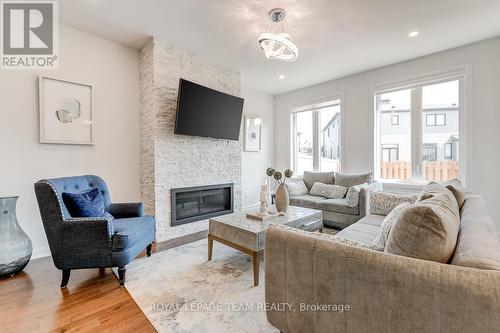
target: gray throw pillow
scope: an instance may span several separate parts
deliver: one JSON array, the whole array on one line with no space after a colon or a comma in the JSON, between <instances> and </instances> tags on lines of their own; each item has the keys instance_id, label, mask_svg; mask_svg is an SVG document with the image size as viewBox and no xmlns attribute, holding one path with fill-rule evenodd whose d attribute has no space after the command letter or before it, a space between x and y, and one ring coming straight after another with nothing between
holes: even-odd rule
<instances>
[{"instance_id":1,"label":"gray throw pillow","mask_svg":"<svg viewBox=\"0 0 500 333\"><path fill-rule=\"evenodd\" d=\"M308 193L308 190L303 180L299 179L290 179L285 183L285 187L286 187L290 196L297 196L304 195Z\"/></svg>"},{"instance_id":2,"label":"gray throw pillow","mask_svg":"<svg viewBox=\"0 0 500 333\"><path fill-rule=\"evenodd\" d=\"M343 186L349 188L353 186L358 185L365 183L371 183L373 180L373 175L370 171L369 173L361 174L349 174L335 173L335 179L334 184L336 185Z\"/></svg>"},{"instance_id":3,"label":"gray throw pillow","mask_svg":"<svg viewBox=\"0 0 500 333\"><path fill-rule=\"evenodd\" d=\"M303 180L309 191L312 187L315 182L318 182L326 184L334 184L334 172L313 172L305 171L303 176Z\"/></svg>"},{"instance_id":4,"label":"gray throw pillow","mask_svg":"<svg viewBox=\"0 0 500 333\"><path fill-rule=\"evenodd\" d=\"M418 195L414 194L388 193L390 192L375 192L370 195L370 214L377 215L388 215L394 208L403 203L414 203L417 199Z\"/></svg>"},{"instance_id":5,"label":"gray throw pillow","mask_svg":"<svg viewBox=\"0 0 500 333\"><path fill-rule=\"evenodd\" d=\"M321 196L330 199L342 199L345 195L347 191L347 188L345 187L317 182L315 182L312 187L310 191L310 194L316 196Z\"/></svg>"}]
</instances>

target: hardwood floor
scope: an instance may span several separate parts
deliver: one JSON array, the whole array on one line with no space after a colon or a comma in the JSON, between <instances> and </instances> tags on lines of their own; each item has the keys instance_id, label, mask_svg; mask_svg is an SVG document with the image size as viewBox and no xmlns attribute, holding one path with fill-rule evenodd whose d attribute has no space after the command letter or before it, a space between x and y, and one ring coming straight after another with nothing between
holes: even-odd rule
<instances>
[{"instance_id":1,"label":"hardwood floor","mask_svg":"<svg viewBox=\"0 0 500 333\"><path fill-rule=\"evenodd\" d=\"M24 271L12 278L0 279L0 332L7 332L152 332L156 332L153 327L129 294L125 288L120 287L118 280L110 269L101 270L97 269L75 270L71 272L71 276L67 289L60 289L61 272L55 268L50 257L31 261Z\"/></svg>"},{"instance_id":2,"label":"hardwood floor","mask_svg":"<svg viewBox=\"0 0 500 333\"><path fill-rule=\"evenodd\" d=\"M60 289L62 272L56 269L50 257L32 260L22 272L11 278L0 279L0 332L95 332L157 332L126 290L120 286L117 278L110 269L101 270L97 269L73 270L67 288ZM163 242L153 244L152 254L162 251L207 237L207 231L202 231L194 234ZM140 256L146 255L144 251Z\"/></svg>"}]
</instances>

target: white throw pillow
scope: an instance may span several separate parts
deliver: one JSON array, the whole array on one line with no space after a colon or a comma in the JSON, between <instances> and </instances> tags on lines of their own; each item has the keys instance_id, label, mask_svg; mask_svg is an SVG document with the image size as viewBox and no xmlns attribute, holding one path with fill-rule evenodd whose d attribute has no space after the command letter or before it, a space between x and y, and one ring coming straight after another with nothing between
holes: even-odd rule
<instances>
[{"instance_id":1,"label":"white throw pillow","mask_svg":"<svg viewBox=\"0 0 500 333\"><path fill-rule=\"evenodd\" d=\"M377 215L388 215L394 208L403 203L414 203L419 195L415 194L406 194L383 192L375 192L370 195L370 214Z\"/></svg>"},{"instance_id":2,"label":"white throw pillow","mask_svg":"<svg viewBox=\"0 0 500 333\"><path fill-rule=\"evenodd\" d=\"M312 187L310 191L310 194L316 196L321 196L330 199L339 199L343 198L346 194L347 190L347 188L342 186L326 184L318 182L315 182Z\"/></svg>"},{"instance_id":3,"label":"white throw pillow","mask_svg":"<svg viewBox=\"0 0 500 333\"><path fill-rule=\"evenodd\" d=\"M308 193L308 190L303 180L301 179L291 179L286 182L285 185L287 189L290 196L297 196L304 195Z\"/></svg>"},{"instance_id":4,"label":"white throw pillow","mask_svg":"<svg viewBox=\"0 0 500 333\"><path fill-rule=\"evenodd\" d=\"M382 224L378 235L375 239L372 244L376 250L380 251L384 251L389 235L392 226L403 209L412 204L408 203L402 203L393 209L385 218Z\"/></svg>"}]
</instances>

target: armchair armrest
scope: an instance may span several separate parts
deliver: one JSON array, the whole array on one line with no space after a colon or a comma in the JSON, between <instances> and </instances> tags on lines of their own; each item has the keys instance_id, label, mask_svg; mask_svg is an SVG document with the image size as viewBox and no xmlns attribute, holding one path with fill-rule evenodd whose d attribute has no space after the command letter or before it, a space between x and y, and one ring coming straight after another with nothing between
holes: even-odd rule
<instances>
[{"instance_id":1,"label":"armchair armrest","mask_svg":"<svg viewBox=\"0 0 500 333\"><path fill-rule=\"evenodd\" d=\"M123 218L140 217L144 216L144 207L143 203L111 203L107 211L116 218Z\"/></svg>"},{"instance_id":2,"label":"armchair armrest","mask_svg":"<svg viewBox=\"0 0 500 333\"><path fill-rule=\"evenodd\" d=\"M60 269L67 269L93 267L105 267L110 264L111 260L112 236L114 231L112 218L100 217L96 218L72 218L64 219L58 226L57 237L58 241L50 243L55 266Z\"/></svg>"},{"instance_id":3,"label":"armchair armrest","mask_svg":"<svg viewBox=\"0 0 500 333\"><path fill-rule=\"evenodd\" d=\"M67 234L75 234L76 237L83 239L89 239L94 238L104 240L104 239L109 240L114 234L114 227L113 223L112 218L102 217L89 217L87 218L72 218L64 219L62 224L63 226L62 228L65 235L70 237L72 236Z\"/></svg>"}]
</instances>

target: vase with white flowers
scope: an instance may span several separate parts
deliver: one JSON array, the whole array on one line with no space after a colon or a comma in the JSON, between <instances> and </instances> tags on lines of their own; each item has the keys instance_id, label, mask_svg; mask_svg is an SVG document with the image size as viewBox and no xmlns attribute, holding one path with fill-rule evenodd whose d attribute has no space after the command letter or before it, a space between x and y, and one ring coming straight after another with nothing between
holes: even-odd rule
<instances>
[{"instance_id":1,"label":"vase with white flowers","mask_svg":"<svg viewBox=\"0 0 500 333\"><path fill-rule=\"evenodd\" d=\"M287 189L285 185L287 178L291 178L293 174L292 170L288 169L283 172L284 173L277 171L273 168L269 167L266 171L266 174L270 177L274 178L278 185L275 195L276 200L275 201L277 212L282 213L286 213L289 206L289 194Z\"/></svg>"}]
</instances>

